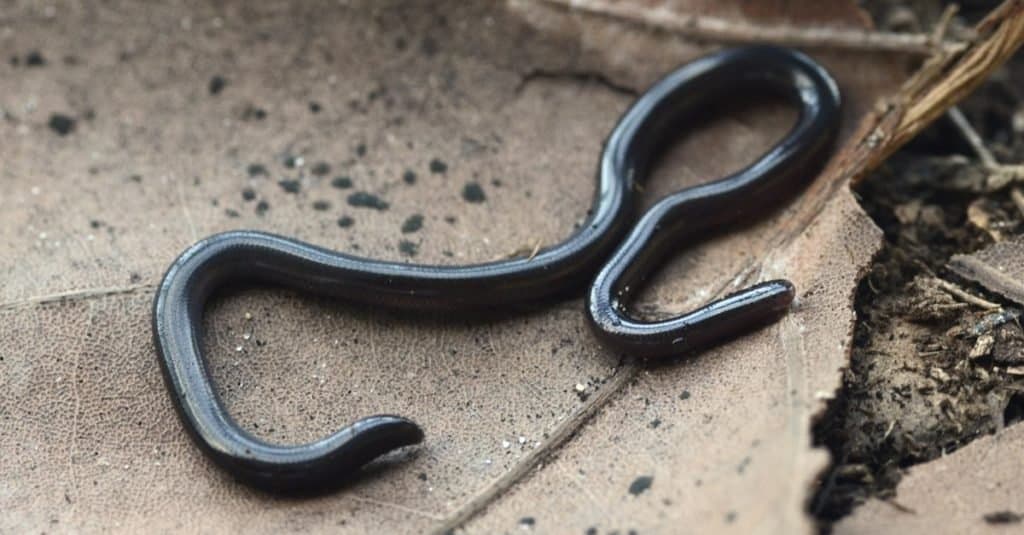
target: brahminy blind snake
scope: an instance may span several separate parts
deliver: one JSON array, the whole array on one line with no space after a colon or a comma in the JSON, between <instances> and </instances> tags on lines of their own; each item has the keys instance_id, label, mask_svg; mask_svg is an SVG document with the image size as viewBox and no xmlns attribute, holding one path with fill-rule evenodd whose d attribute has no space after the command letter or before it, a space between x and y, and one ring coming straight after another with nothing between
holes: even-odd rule
<instances>
[{"instance_id":1,"label":"brahminy blind snake","mask_svg":"<svg viewBox=\"0 0 1024 535\"><path fill-rule=\"evenodd\" d=\"M591 324L599 338L615 350L654 358L696 350L779 318L793 299L793 286L785 281L766 282L667 321L643 323L624 316L624 306L632 292L673 248L675 240L730 223L751 221L812 180L831 148L839 119L839 92L833 79L822 67L801 53L776 47L756 46L725 50L688 63L654 85L627 110L605 142L597 174L598 185L592 210L579 230L563 242L529 257L464 266L417 265L368 259L331 251L292 239L256 231L234 231L207 237L186 250L168 269L155 296L153 319L154 337L165 379L182 420L196 442L215 462L244 482L271 491L303 491L334 487L366 463L392 449L421 442L424 434L417 424L399 416L383 415L367 417L317 442L293 446L272 445L247 433L229 416L215 391L201 351L201 321L207 297L223 284L242 280L275 284L370 305L401 309L451 311L508 306L551 298L582 287L593 280L586 302ZM783 97L800 109L797 122L787 135L756 162L733 175L672 194L650 208L625 238L636 212L637 181L644 179L677 130L709 103L766 91Z\"/></svg>"}]
</instances>

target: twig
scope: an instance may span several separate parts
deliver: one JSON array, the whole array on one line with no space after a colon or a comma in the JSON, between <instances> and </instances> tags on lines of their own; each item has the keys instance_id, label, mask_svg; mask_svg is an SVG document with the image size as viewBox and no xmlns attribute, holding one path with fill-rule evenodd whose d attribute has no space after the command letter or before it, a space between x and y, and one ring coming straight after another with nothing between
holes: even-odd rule
<instances>
[{"instance_id":1,"label":"twig","mask_svg":"<svg viewBox=\"0 0 1024 535\"><path fill-rule=\"evenodd\" d=\"M967 43L956 41L933 42L936 36L943 36L946 30L941 26L931 34L918 33L914 34L873 31L838 27L801 27L785 25L761 25L709 16L680 13L664 7L651 7L637 3L617 2L606 0L535 0L540 2L607 17L633 22L669 31L694 40L737 43L746 42L769 42L785 46L873 51L897 52L929 57L938 51L953 53L961 52L967 47Z\"/></svg>"},{"instance_id":2,"label":"twig","mask_svg":"<svg viewBox=\"0 0 1024 535\"><path fill-rule=\"evenodd\" d=\"M534 246L529 255L528 260L530 260L534 259L540 250L542 241L538 239Z\"/></svg>"},{"instance_id":3,"label":"twig","mask_svg":"<svg viewBox=\"0 0 1024 535\"><path fill-rule=\"evenodd\" d=\"M1010 164L1004 164L998 161L989 149L980 135L963 113L956 105L949 109L948 114L953 123L978 157L985 168L989 173L983 185L988 191L995 191L1001 189L1007 185L1016 182L1024 181L1024 165Z\"/></svg>"},{"instance_id":4,"label":"twig","mask_svg":"<svg viewBox=\"0 0 1024 535\"><path fill-rule=\"evenodd\" d=\"M881 502L890 506L898 511L903 513L916 515L917 511L909 507L901 504L894 499L887 499L885 500L881 500Z\"/></svg>"},{"instance_id":5,"label":"twig","mask_svg":"<svg viewBox=\"0 0 1024 535\"><path fill-rule=\"evenodd\" d=\"M993 310L1002 309L1001 305L994 303L968 293L957 286L943 279L937 279L939 287L951 295L967 303L972 304L986 310Z\"/></svg>"},{"instance_id":6,"label":"twig","mask_svg":"<svg viewBox=\"0 0 1024 535\"><path fill-rule=\"evenodd\" d=\"M993 70L1011 57L1024 41L1024 2L1017 0L1008 0L991 12L977 27L978 38L960 53L939 53L932 57L902 88L898 97L884 112L874 119L875 124L869 137L877 142L864 144L869 154L865 169L874 168L927 125L942 115L951 106L963 99L984 81ZM861 173L854 178L859 182L867 173Z\"/></svg>"},{"instance_id":7,"label":"twig","mask_svg":"<svg viewBox=\"0 0 1024 535\"><path fill-rule=\"evenodd\" d=\"M937 46L942 44L947 33L953 18L959 10L959 6L956 4L951 4L946 6L939 20L930 35L932 45L937 47Z\"/></svg>"},{"instance_id":8,"label":"twig","mask_svg":"<svg viewBox=\"0 0 1024 535\"><path fill-rule=\"evenodd\" d=\"M1023 217L1024 215L1024 193L1019 187L1015 187L1011 189L1010 194L1011 199Z\"/></svg>"},{"instance_id":9,"label":"twig","mask_svg":"<svg viewBox=\"0 0 1024 535\"><path fill-rule=\"evenodd\" d=\"M592 396L555 427L541 444L532 450L508 471L489 483L467 502L456 509L431 532L439 535L451 533L483 511L492 503L548 458L556 453L559 447L569 439L614 396L619 393L624 386L636 377L640 369L636 364L626 363L618 368L604 385Z\"/></svg>"},{"instance_id":10,"label":"twig","mask_svg":"<svg viewBox=\"0 0 1024 535\"><path fill-rule=\"evenodd\" d=\"M953 106L948 110L948 115L968 143L984 165L990 169L998 168L999 164L978 133L973 127L958 106Z\"/></svg>"},{"instance_id":11,"label":"twig","mask_svg":"<svg viewBox=\"0 0 1024 535\"><path fill-rule=\"evenodd\" d=\"M142 292L148 293L154 291L156 286L152 284L137 284L119 287L95 288L72 290L50 294L34 296L18 300L0 303L0 311L4 311L33 306L57 303L64 303Z\"/></svg>"}]
</instances>

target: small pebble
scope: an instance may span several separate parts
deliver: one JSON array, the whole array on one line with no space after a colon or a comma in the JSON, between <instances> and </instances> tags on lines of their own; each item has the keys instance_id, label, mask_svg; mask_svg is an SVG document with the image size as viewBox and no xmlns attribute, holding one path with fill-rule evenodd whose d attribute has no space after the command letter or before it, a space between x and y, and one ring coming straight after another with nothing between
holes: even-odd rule
<instances>
[{"instance_id":1,"label":"small pebble","mask_svg":"<svg viewBox=\"0 0 1024 535\"><path fill-rule=\"evenodd\" d=\"M211 77L208 86L208 90L211 95L218 95L226 87L227 83L226 79L218 75Z\"/></svg>"},{"instance_id":2,"label":"small pebble","mask_svg":"<svg viewBox=\"0 0 1024 535\"><path fill-rule=\"evenodd\" d=\"M418 252L418 246L416 243L406 240L401 240L399 243L399 251L407 256L415 256Z\"/></svg>"},{"instance_id":3,"label":"small pebble","mask_svg":"<svg viewBox=\"0 0 1024 535\"><path fill-rule=\"evenodd\" d=\"M332 187L339 189L347 189L352 187L353 183L350 177L344 176L339 176L334 178L331 182Z\"/></svg>"},{"instance_id":4,"label":"small pebble","mask_svg":"<svg viewBox=\"0 0 1024 535\"><path fill-rule=\"evenodd\" d=\"M73 132L76 126L76 120L69 116L62 114L56 113L51 115L48 124L49 127L60 136L65 136Z\"/></svg>"},{"instance_id":5,"label":"small pebble","mask_svg":"<svg viewBox=\"0 0 1024 535\"><path fill-rule=\"evenodd\" d=\"M447 164L440 160L435 158L430 161L429 166L430 171L435 174L443 174L447 172L448 168Z\"/></svg>"},{"instance_id":6,"label":"small pebble","mask_svg":"<svg viewBox=\"0 0 1024 535\"><path fill-rule=\"evenodd\" d=\"M421 229L423 225L424 217L420 214L414 214L405 220L401 227L401 232L406 234L415 232Z\"/></svg>"},{"instance_id":7,"label":"small pebble","mask_svg":"<svg viewBox=\"0 0 1024 535\"><path fill-rule=\"evenodd\" d=\"M359 207L370 208L378 210L386 210L389 206L389 204L375 195L365 192L355 192L348 196L347 200L348 204L354 207Z\"/></svg>"},{"instance_id":8,"label":"small pebble","mask_svg":"<svg viewBox=\"0 0 1024 535\"><path fill-rule=\"evenodd\" d=\"M301 184L298 180L288 179L283 179L278 182L279 186L286 192L289 193L294 194L299 192L301 188Z\"/></svg>"},{"instance_id":9,"label":"small pebble","mask_svg":"<svg viewBox=\"0 0 1024 535\"><path fill-rule=\"evenodd\" d=\"M463 187L462 196L465 201L472 203L482 203L486 200L486 196L481 186L475 182L469 182Z\"/></svg>"},{"instance_id":10,"label":"small pebble","mask_svg":"<svg viewBox=\"0 0 1024 535\"><path fill-rule=\"evenodd\" d=\"M629 493L635 496L639 495L648 490L652 486L653 480L653 476L639 476L633 481L629 487Z\"/></svg>"},{"instance_id":11,"label":"small pebble","mask_svg":"<svg viewBox=\"0 0 1024 535\"><path fill-rule=\"evenodd\" d=\"M264 165L253 163L255 164L250 164L247 168L247 172L250 177L263 176L268 176L269 174L267 169Z\"/></svg>"},{"instance_id":12,"label":"small pebble","mask_svg":"<svg viewBox=\"0 0 1024 535\"><path fill-rule=\"evenodd\" d=\"M317 163L312 167L311 171L313 175L320 176L324 176L329 174L331 170L331 166L326 162L321 161Z\"/></svg>"}]
</instances>

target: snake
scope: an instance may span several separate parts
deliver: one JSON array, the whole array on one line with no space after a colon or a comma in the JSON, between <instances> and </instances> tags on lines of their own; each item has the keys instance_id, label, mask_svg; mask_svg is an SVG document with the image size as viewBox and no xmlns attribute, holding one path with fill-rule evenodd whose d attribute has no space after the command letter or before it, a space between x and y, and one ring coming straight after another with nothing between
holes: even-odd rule
<instances>
[{"instance_id":1,"label":"snake","mask_svg":"<svg viewBox=\"0 0 1024 535\"><path fill-rule=\"evenodd\" d=\"M206 455L239 481L268 492L302 492L333 488L352 478L366 463L390 451L424 441L420 425L402 416L383 414L363 418L311 444L275 445L250 434L229 415L212 379L202 350L202 318L207 301L220 287L239 283L272 285L374 307L421 312L455 312L503 309L585 294L585 313L596 337L612 350L649 360L696 352L777 320L786 313L794 297L794 285L784 280L763 282L676 317L655 321L636 319L628 310L635 293L670 254L720 228L755 221L809 184L828 159L837 133L841 109L839 87L825 68L799 51L766 45L729 48L699 58L676 69L641 94L623 114L603 144L596 175L596 190L586 220L568 238L533 255L468 265L425 265L367 258L334 251L288 237L254 230L226 231L200 240L181 253L164 274L153 301L152 331L164 379L183 426ZM673 139L710 105L743 101L752 95L780 97L800 112L792 128L755 162L731 175L678 191L660 200L638 217L641 184Z\"/></svg>"}]
</instances>

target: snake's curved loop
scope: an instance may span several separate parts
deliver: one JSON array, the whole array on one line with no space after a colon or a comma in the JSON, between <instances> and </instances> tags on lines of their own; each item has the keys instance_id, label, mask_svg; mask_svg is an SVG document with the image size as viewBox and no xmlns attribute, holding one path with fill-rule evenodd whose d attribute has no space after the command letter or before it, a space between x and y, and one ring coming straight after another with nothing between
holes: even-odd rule
<instances>
[{"instance_id":1,"label":"snake's curved loop","mask_svg":"<svg viewBox=\"0 0 1024 535\"><path fill-rule=\"evenodd\" d=\"M601 162L612 175L645 177L656 149L654 143L640 143L641 149L631 146L644 135L661 138L666 126L712 102L731 95L770 92L785 98L799 109L799 119L787 135L754 163L732 175L673 193L655 204L643 216L599 272L587 296L588 317L595 333L603 342L618 351L639 357L660 358L702 349L776 320L785 313L794 297L794 287L785 279L758 284L685 314L662 321L644 322L626 316L626 305L651 272L683 244L730 225L746 223L764 215L807 185L821 168L834 142L840 115L840 96L836 83L822 67L801 53L773 47L751 47L731 50L690 63L659 82L630 111L609 138L608 147L616 149ZM664 99L644 101L651 94L661 95Z\"/></svg>"},{"instance_id":2,"label":"snake's curved loop","mask_svg":"<svg viewBox=\"0 0 1024 535\"><path fill-rule=\"evenodd\" d=\"M309 292L392 309L450 311L509 306L565 295L585 286L628 229L635 213L635 180L645 175L652 160L680 119L700 105L720 98L723 90L756 86L782 90L804 105L800 121L793 132L755 165L728 179L680 193L700 216L716 221L732 219L738 209L759 203L750 196L779 194L779 183L802 183L828 146L838 111L836 87L824 70L802 55L773 47L753 47L726 51L697 60L668 76L643 95L622 118L603 148L594 203L582 228L563 242L526 258L464 266L415 265L355 257L264 232L236 231L211 236L190 247L168 268L154 300L153 331L165 379L182 421L198 445L215 462L243 481L269 491L306 491L335 486L368 461L395 448L420 442L424 434L416 424L402 417L384 415L365 418L320 441L289 447L270 444L247 433L229 416L216 393L201 351L201 322L206 300L219 286L243 280L285 286ZM651 230L651 237L634 232L597 281L629 281L635 273L628 263L646 267L652 248L643 245L658 243L657 221L674 226L682 219L676 210L687 203L660 203L655 208L676 216L645 216L640 228ZM626 325L602 314L602 304L613 302L592 290L590 308L613 341Z\"/></svg>"}]
</instances>

